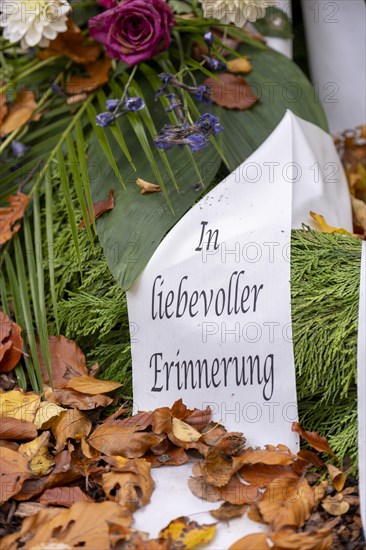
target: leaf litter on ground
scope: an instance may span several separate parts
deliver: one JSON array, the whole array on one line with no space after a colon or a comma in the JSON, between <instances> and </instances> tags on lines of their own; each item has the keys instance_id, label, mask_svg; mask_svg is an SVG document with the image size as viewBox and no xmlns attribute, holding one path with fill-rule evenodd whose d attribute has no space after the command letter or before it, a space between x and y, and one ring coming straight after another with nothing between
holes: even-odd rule
<instances>
[{"instance_id":1,"label":"leaf litter on ground","mask_svg":"<svg viewBox=\"0 0 366 550\"><path fill-rule=\"evenodd\" d=\"M337 460L325 437L315 432L305 432L297 422L293 427L313 450L303 449L295 454L282 444L255 448L248 446L244 433L226 431L225 426L211 421L211 409L189 409L180 399L170 407L164 407L130 416L125 405L108 416L105 406L118 403L118 396L106 396L120 391L120 384L96 379L97 366L88 371L84 354L75 342L60 336L49 339L54 389L47 387L42 396L16 388L0 393L0 413L3 422L0 443L3 474L0 478L0 526L1 546L4 550L16 548L109 548L117 550L136 548L162 550L204 547L231 518L247 517L267 526L268 531L243 537L230 549L258 548L323 550L343 548L346 539L353 549L361 549L363 544L357 482ZM134 511L149 504L155 487L150 470L157 467L176 467L189 461L193 462L192 475L186 488L199 498L213 503L212 523L200 525L187 516L174 519L152 540L146 533L132 529ZM42 364L44 382L49 383L46 370Z\"/></svg>"}]
</instances>

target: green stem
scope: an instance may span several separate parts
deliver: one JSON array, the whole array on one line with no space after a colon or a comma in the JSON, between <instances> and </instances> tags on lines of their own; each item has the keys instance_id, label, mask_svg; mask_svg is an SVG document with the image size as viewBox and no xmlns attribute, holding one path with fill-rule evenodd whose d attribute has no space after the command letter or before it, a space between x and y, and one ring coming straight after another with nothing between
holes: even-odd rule
<instances>
[{"instance_id":1,"label":"green stem","mask_svg":"<svg viewBox=\"0 0 366 550\"><path fill-rule=\"evenodd\" d=\"M48 159L39 174L28 196L32 196L39 186L47 170L55 156L58 152L63 144L65 140L85 111L94 98L94 94L91 94L88 98L83 104L77 113L73 117L70 123L61 135L60 139L56 145L49 154Z\"/></svg>"},{"instance_id":2,"label":"green stem","mask_svg":"<svg viewBox=\"0 0 366 550\"><path fill-rule=\"evenodd\" d=\"M21 82L23 79L39 69L45 66L62 57L62 55L51 57L39 62L37 59L36 63L22 73L15 76L15 78L0 88L0 93L4 92L12 85L17 82Z\"/></svg>"}]
</instances>

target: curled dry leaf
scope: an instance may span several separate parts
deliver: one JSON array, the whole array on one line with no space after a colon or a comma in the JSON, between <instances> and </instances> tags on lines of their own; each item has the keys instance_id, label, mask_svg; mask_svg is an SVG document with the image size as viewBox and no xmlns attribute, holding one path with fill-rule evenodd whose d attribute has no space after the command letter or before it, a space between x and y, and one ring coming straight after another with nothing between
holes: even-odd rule
<instances>
[{"instance_id":1,"label":"curled dry leaf","mask_svg":"<svg viewBox=\"0 0 366 550\"><path fill-rule=\"evenodd\" d=\"M127 507L132 512L149 503L154 488L154 484L150 472L150 464L144 459L137 459L131 460L120 457L115 457L114 464L111 471L102 475L102 486L107 498L116 502L123 506Z\"/></svg>"},{"instance_id":2,"label":"curled dry leaf","mask_svg":"<svg viewBox=\"0 0 366 550\"><path fill-rule=\"evenodd\" d=\"M271 550L272 546L269 545L269 534L261 533L254 534L248 535L237 541L232 545L230 546L229 550Z\"/></svg>"},{"instance_id":3,"label":"curled dry leaf","mask_svg":"<svg viewBox=\"0 0 366 550\"><path fill-rule=\"evenodd\" d=\"M232 457L226 456L216 447L209 450L206 457L201 466L203 477L209 482L219 488L228 484L232 475L236 473L242 466L241 457Z\"/></svg>"},{"instance_id":4,"label":"curled dry leaf","mask_svg":"<svg viewBox=\"0 0 366 550\"><path fill-rule=\"evenodd\" d=\"M58 34L56 38L51 42L48 48L40 50L37 54L40 59L45 59L59 55L63 55L78 63L84 64L93 62L97 60L101 52L100 46L92 40L85 37L81 30L76 24L76 23L69 18L67 31Z\"/></svg>"},{"instance_id":5,"label":"curled dry leaf","mask_svg":"<svg viewBox=\"0 0 366 550\"><path fill-rule=\"evenodd\" d=\"M315 497L314 492L305 479L301 479L297 481L290 479L277 478L267 488L262 498L258 504L258 507L265 521L270 524L274 530L278 530L286 526L301 527L309 516L315 505Z\"/></svg>"},{"instance_id":6,"label":"curled dry leaf","mask_svg":"<svg viewBox=\"0 0 366 550\"><path fill-rule=\"evenodd\" d=\"M105 213L113 209L115 205L114 192L113 188L109 192L107 199L99 201L93 203L93 215L95 220L97 219ZM83 219L79 227L84 229L85 225L85 222ZM92 218L89 211L88 215L90 224L92 222Z\"/></svg>"},{"instance_id":7,"label":"curled dry leaf","mask_svg":"<svg viewBox=\"0 0 366 550\"><path fill-rule=\"evenodd\" d=\"M33 439L37 437L37 430L34 424L30 422L24 420L20 420L16 418L9 417L1 418L0 425L0 438L4 439L13 440L29 440Z\"/></svg>"},{"instance_id":8,"label":"curled dry leaf","mask_svg":"<svg viewBox=\"0 0 366 550\"><path fill-rule=\"evenodd\" d=\"M17 366L22 354L23 340L21 336L21 327L10 319L4 312L0 311L0 373L7 373Z\"/></svg>"},{"instance_id":9,"label":"curled dry leaf","mask_svg":"<svg viewBox=\"0 0 366 550\"><path fill-rule=\"evenodd\" d=\"M111 404L113 400L109 397L101 394L92 395L81 393L67 388L65 389L56 389L47 393L47 399L53 403L70 407L80 410L92 410L98 407L105 407Z\"/></svg>"},{"instance_id":10,"label":"curled dry leaf","mask_svg":"<svg viewBox=\"0 0 366 550\"><path fill-rule=\"evenodd\" d=\"M206 428L210 422L212 412L210 407L206 407L206 410L195 409L184 419L186 423L193 427L197 430L202 430Z\"/></svg>"},{"instance_id":11,"label":"curled dry leaf","mask_svg":"<svg viewBox=\"0 0 366 550\"><path fill-rule=\"evenodd\" d=\"M77 391L81 393L95 395L109 392L119 388L122 384L108 380L100 380L88 375L82 375L71 379L67 382L66 388L72 389Z\"/></svg>"},{"instance_id":12,"label":"curled dry leaf","mask_svg":"<svg viewBox=\"0 0 366 550\"><path fill-rule=\"evenodd\" d=\"M92 425L88 417L80 411L76 409L70 409L60 415L52 426L52 430L56 439L56 444L55 446L57 453L64 449L66 443L69 438L73 439L89 435Z\"/></svg>"},{"instance_id":13,"label":"curled dry leaf","mask_svg":"<svg viewBox=\"0 0 366 550\"><path fill-rule=\"evenodd\" d=\"M221 440L217 444L217 448L227 456L231 456L236 455L242 451L245 445L246 439L241 432L229 432L223 436Z\"/></svg>"},{"instance_id":14,"label":"curled dry leaf","mask_svg":"<svg viewBox=\"0 0 366 550\"><path fill-rule=\"evenodd\" d=\"M105 57L85 65L85 71L89 76L85 77L77 75L72 75L66 85L66 92L71 95L86 93L89 93L98 88L109 81L109 72L111 68L111 59Z\"/></svg>"},{"instance_id":15,"label":"curled dry leaf","mask_svg":"<svg viewBox=\"0 0 366 550\"><path fill-rule=\"evenodd\" d=\"M217 79L209 78L204 81L204 85L210 86L211 92L210 98L212 99L213 103L229 109L245 110L251 107L258 101L258 97L253 92L246 80L242 77L226 73L216 74Z\"/></svg>"},{"instance_id":16,"label":"curled dry leaf","mask_svg":"<svg viewBox=\"0 0 366 550\"><path fill-rule=\"evenodd\" d=\"M127 527L131 524L131 516L127 509L113 502L108 501L100 503L93 503L79 500L66 510L52 508L39 511L36 515L25 519L20 531L2 539L3 550L10 550L26 536L27 540L26 548L40 548L51 540L55 543L62 543L73 548L79 547L92 548L96 550L104 550L109 547L109 525L111 523ZM42 548L50 549L49 545Z\"/></svg>"},{"instance_id":17,"label":"curled dry leaf","mask_svg":"<svg viewBox=\"0 0 366 550\"><path fill-rule=\"evenodd\" d=\"M51 362L51 368L53 384L53 388L64 388L68 385L69 380L77 376L84 375L88 375L88 371L86 365L85 355L77 344L63 336L51 336L49 339L49 347ZM44 383L50 384L45 363L42 353L39 343L37 346Z\"/></svg>"},{"instance_id":18,"label":"curled dry leaf","mask_svg":"<svg viewBox=\"0 0 366 550\"><path fill-rule=\"evenodd\" d=\"M176 418L172 418L172 432L175 437L181 441L186 442L196 442L201 438L201 433L192 427L188 424Z\"/></svg>"},{"instance_id":19,"label":"curled dry leaf","mask_svg":"<svg viewBox=\"0 0 366 550\"><path fill-rule=\"evenodd\" d=\"M183 548L188 550L207 543L212 539L216 531L216 524L208 525L201 525L194 521L192 521L186 517L181 517L171 521L167 527L160 531L159 535L159 539L168 540L172 547L174 548L176 542L181 545L177 547Z\"/></svg>"},{"instance_id":20,"label":"curled dry leaf","mask_svg":"<svg viewBox=\"0 0 366 550\"><path fill-rule=\"evenodd\" d=\"M327 439L323 436L316 432L311 432L303 430L299 423L296 422L292 424L292 431L299 433L300 437L304 439L309 445L320 452L324 452L330 454L334 458L338 459L330 447Z\"/></svg>"},{"instance_id":21,"label":"curled dry leaf","mask_svg":"<svg viewBox=\"0 0 366 550\"><path fill-rule=\"evenodd\" d=\"M322 508L331 515L335 516L339 516L344 514L348 512L350 508L350 504L345 500L344 501L343 496L340 492L334 496L329 496L325 497L321 503Z\"/></svg>"},{"instance_id":22,"label":"curled dry leaf","mask_svg":"<svg viewBox=\"0 0 366 550\"><path fill-rule=\"evenodd\" d=\"M0 245L2 245L10 240L15 233L18 232L21 226L19 222L22 218L29 200L29 196L19 192L15 195L8 196L6 200L9 206L4 207L0 207ZM1 371L5 373L9 371Z\"/></svg>"},{"instance_id":23,"label":"curled dry leaf","mask_svg":"<svg viewBox=\"0 0 366 550\"><path fill-rule=\"evenodd\" d=\"M136 184L141 188L141 192L139 193L143 194L155 192L159 192L161 191L161 187L160 186L146 181L140 178L136 179Z\"/></svg>"},{"instance_id":24,"label":"curled dry leaf","mask_svg":"<svg viewBox=\"0 0 366 550\"><path fill-rule=\"evenodd\" d=\"M0 416L10 417L30 422L34 421L41 400L40 396L32 392L28 392L26 393L19 390L11 390L11 391L0 393Z\"/></svg>"},{"instance_id":25,"label":"curled dry leaf","mask_svg":"<svg viewBox=\"0 0 366 550\"><path fill-rule=\"evenodd\" d=\"M241 58L236 58L227 62L227 70L231 73L243 73L243 74L251 72L253 67L249 61L246 57L239 57Z\"/></svg>"},{"instance_id":26,"label":"curled dry leaf","mask_svg":"<svg viewBox=\"0 0 366 550\"><path fill-rule=\"evenodd\" d=\"M138 458L143 456L147 450L154 446L159 444L163 440L165 436L151 433L142 432L126 432L124 428L117 425L110 424L102 425L96 428L89 438L88 443L94 448L107 455L120 455L127 458Z\"/></svg>"},{"instance_id":27,"label":"curled dry leaf","mask_svg":"<svg viewBox=\"0 0 366 550\"><path fill-rule=\"evenodd\" d=\"M315 220L320 231L324 233L329 233L333 234L335 233L345 235L351 235L353 234L343 228L339 228L331 226L327 223L325 219L322 215L312 212L310 212L310 216Z\"/></svg>"},{"instance_id":28,"label":"curled dry leaf","mask_svg":"<svg viewBox=\"0 0 366 550\"><path fill-rule=\"evenodd\" d=\"M44 490L38 501L43 505L50 506L61 506L69 508L76 502L82 501L93 502L93 500L86 494L82 491L80 487L76 486L60 486Z\"/></svg>"},{"instance_id":29,"label":"curled dry leaf","mask_svg":"<svg viewBox=\"0 0 366 550\"><path fill-rule=\"evenodd\" d=\"M31 476L31 472L28 466L28 460L18 452L5 447L1 447L1 465L0 488L0 503L1 505L19 492L25 480Z\"/></svg>"},{"instance_id":30,"label":"curled dry leaf","mask_svg":"<svg viewBox=\"0 0 366 550\"><path fill-rule=\"evenodd\" d=\"M2 122L0 132L0 136L2 137L12 132L27 123L33 116L37 105L34 92L30 90L22 89L18 94L14 102L8 107L8 111L6 116Z\"/></svg>"},{"instance_id":31,"label":"curled dry leaf","mask_svg":"<svg viewBox=\"0 0 366 550\"><path fill-rule=\"evenodd\" d=\"M237 505L226 502L224 502L218 509L210 511L211 515L216 519L220 521L227 521L234 518L242 516L247 509L247 505Z\"/></svg>"},{"instance_id":32,"label":"curled dry leaf","mask_svg":"<svg viewBox=\"0 0 366 550\"><path fill-rule=\"evenodd\" d=\"M339 469L333 465L328 463L327 467L330 477L331 478L333 487L339 492L343 490L345 484L347 479L347 476Z\"/></svg>"},{"instance_id":33,"label":"curled dry leaf","mask_svg":"<svg viewBox=\"0 0 366 550\"><path fill-rule=\"evenodd\" d=\"M304 532L298 533L290 532L285 530L274 533L270 536L272 550L328 550L332 548L333 538L331 531L325 527L316 531Z\"/></svg>"}]
</instances>

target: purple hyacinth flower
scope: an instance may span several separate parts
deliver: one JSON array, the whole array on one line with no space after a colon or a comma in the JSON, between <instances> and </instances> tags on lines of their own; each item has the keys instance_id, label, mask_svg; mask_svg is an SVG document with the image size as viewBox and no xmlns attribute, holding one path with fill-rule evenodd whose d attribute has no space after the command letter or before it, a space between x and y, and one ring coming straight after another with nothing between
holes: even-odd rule
<instances>
[{"instance_id":1,"label":"purple hyacinth flower","mask_svg":"<svg viewBox=\"0 0 366 550\"><path fill-rule=\"evenodd\" d=\"M213 44L214 40L214 36L212 32L210 31L209 31L204 34L204 40L209 50L210 50Z\"/></svg>"},{"instance_id":2,"label":"purple hyacinth flower","mask_svg":"<svg viewBox=\"0 0 366 550\"><path fill-rule=\"evenodd\" d=\"M121 102L119 99L108 99L105 104L108 111L111 112L115 111L119 106Z\"/></svg>"}]
</instances>

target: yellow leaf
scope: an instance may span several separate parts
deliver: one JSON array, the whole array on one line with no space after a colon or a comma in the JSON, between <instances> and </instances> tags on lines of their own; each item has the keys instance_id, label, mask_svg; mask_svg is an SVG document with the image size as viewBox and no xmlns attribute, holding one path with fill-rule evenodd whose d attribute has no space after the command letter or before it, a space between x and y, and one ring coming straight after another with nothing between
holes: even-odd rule
<instances>
[{"instance_id":1,"label":"yellow leaf","mask_svg":"<svg viewBox=\"0 0 366 550\"><path fill-rule=\"evenodd\" d=\"M18 390L14 390L6 392L0 394L0 416L16 418L19 420L25 420L29 422L33 422L40 403L40 397L34 393L30 392L26 393Z\"/></svg>"},{"instance_id":2,"label":"yellow leaf","mask_svg":"<svg viewBox=\"0 0 366 550\"><path fill-rule=\"evenodd\" d=\"M40 429L44 427L53 419L57 417L66 410L55 403L51 403L47 401L42 401L35 415L34 423L37 429Z\"/></svg>"},{"instance_id":3,"label":"yellow leaf","mask_svg":"<svg viewBox=\"0 0 366 550\"><path fill-rule=\"evenodd\" d=\"M319 230L323 232L324 233L329 233L334 234L334 233L346 235L353 235L353 234L342 228L337 228L329 225L326 221L322 215L312 212L310 212L310 216L316 221L319 227Z\"/></svg>"},{"instance_id":4,"label":"yellow leaf","mask_svg":"<svg viewBox=\"0 0 366 550\"><path fill-rule=\"evenodd\" d=\"M172 431L173 435L181 441L186 442L197 442L200 438L202 434L188 424L176 418L172 418Z\"/></svg>"},{"instance_id":5,"label":"yellow leaf","mask_svg":"<svg viewBox=\"0 0 366 550\"><path fill-rule=\"evenodd\" d=\"M199 525L196 521L191 521L186 517L181 517L170 522L168 526L161 531L158 538L162 538L164 540L168 540L173 548L175 542L179 542L185 550L188 550L209 542L215 534L216 530L216 524L206 525Z\"/></svg>"},{"instance_id":6,"label":"yellow leaf","mask_svg":"<svg viewBox=\"0 0 366 550\"><path fill-rule=\"evenodd\" d=\"M248 73L252 71L252 66L248 59L245 57L240 57L242 58L238 58L228 61L227 66L227 70L231 73Z\"/></svg>"},{"instance_id":7,"label":"yellow leaf","mask_svg":"<svg viewBox=\"0 0 366 550\"><path fill-rule=\"evenodd\" d=\"M75 390L81 393L95 395L112 391L122 386L120 383L107 380L100 380L88 375L82 375L73 378L69 380L66 386L67 388Z\"/></svg>"},{"instance_id":8,"label":"yellow leaf","mask_svg":"<svg viewBox=\"0 0 366 550\"><path fill-rule=\"evenodd\" d=\"M46 475L52 469L54 462L48 455L48 445L50 434L50 432L46 431L32 441L19 446L18 452L30 461L29 465L33 473L40 477Z\"/></svg>"}]
</instances>

